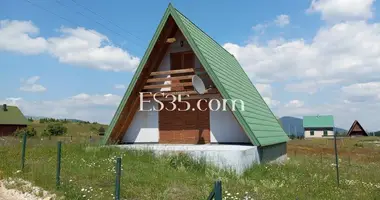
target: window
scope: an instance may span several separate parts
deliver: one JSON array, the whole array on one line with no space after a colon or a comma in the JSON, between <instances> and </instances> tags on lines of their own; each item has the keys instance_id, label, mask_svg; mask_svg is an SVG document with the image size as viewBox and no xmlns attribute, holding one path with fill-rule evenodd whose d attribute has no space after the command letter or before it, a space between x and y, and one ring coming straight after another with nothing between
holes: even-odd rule
<instances>
[{"instance_id":1,"label":"window","mask_svg":"<svg viewBox=\"0 0 380 200\"><path fill-rule=\"evenodd\" d=\"M312 131L314 130L310 131L310 135L313 136L314 135L314 131Z\"/></svg>"},{"instance_id":2,"label":"window","mask_svg":"<svg viewBox=\"0 0 380 200\"><path fill-rule=\"evenodd\" d=\"M324 130L323 132L323 136L327 136L327 130Z\"/></svg>"}]
</instances>

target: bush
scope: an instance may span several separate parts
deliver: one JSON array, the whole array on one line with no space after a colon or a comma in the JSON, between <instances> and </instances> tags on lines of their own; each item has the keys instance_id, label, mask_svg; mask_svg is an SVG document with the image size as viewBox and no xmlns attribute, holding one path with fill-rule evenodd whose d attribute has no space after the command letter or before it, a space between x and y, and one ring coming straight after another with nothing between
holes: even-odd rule
<instances>
[{"instance_id":1,"label":"bush","mask_svg":"<svg viewBox=\"0 0 380 200\"><path fill-rule=\"evenodd\" d=\"M46 132L47 130L48 135L57 136L62 135L66 133L67 133L67 128L61 123L50 123L47 127L47 128Z\"/></svg>"},{"instance_id":2,"label":"bush","mask_svg":"<svg viewBox=\"0 0 380 200\"><path fill-rule=\"evenodd\" d=\"M27 137L32 137L37 135L37 131L32 127L27 127L25 128L17 129L14 133L15 136L21 137L25 134L23 133L26 133Z\"/></svg>"},{"instance_id":3,"label":"bush","mask_svg":"<svg viewBox=\"0 0 380 200\"><path fill-rule=\"evenodd\" d=\"M50 136L50 133L45 129L44 129L42 134L40 135L44 137Z\"/></svg>"},{"instance_id":4,"label":"bush","mask_svg":"<svg viewBox=\"0 0 380 200\"><path fill-rule=\"evenodd\" d=\"M105 133L105 128L104 127L100 127L98 130L98 134L100 135L104 135Z\"/></svg>"},{"instance_id":5,"label":"bush","mask_svg":"<svg viewBox=\"0 0 380 200\"><path fill-rule=\"evenodd\" d=\"M202 158L198 160L192 158L188 155L183 153L179 153L179 154L172 155L167 157L169 165L173 168L179 170L177 169L182 169L196 171L204 172L206 169L206 161Z\"/></svg>"}]
</instances>

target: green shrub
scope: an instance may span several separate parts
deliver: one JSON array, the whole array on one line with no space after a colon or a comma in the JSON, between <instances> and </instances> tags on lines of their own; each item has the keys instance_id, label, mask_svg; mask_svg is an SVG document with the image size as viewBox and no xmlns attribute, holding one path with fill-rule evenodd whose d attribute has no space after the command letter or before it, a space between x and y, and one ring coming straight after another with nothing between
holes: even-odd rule
<instances>
[{"instance_id":1,"label":"green shrub","mask_svg":"<svg viewBox=\"0 0 380 200\"><path fill-rule=\"evenodd\" d=\"M175 169L183 169L195 171L200 171L204 172L206 168L206 163L204 159L196 160L192 158L188 155L184 153L180 153L178 154L172 155L168 157L168 162L171 167Z\"/></svg>"},{"instance_id":2,"label":"green shrub","mask_svg":"<svg viewBox=\"0 0 380 200\"><path fill-rule=\"evenodd\" d=\"M44 129L41 135L41 136L45 137L50 136L50 133L45 129Z\"/></svg>"},{"instance_id":3,"label":"green shrub","mask_svg":"<svg viewBox=\"0 0 380 200\"><path fill-rule=\"evenodd\" d=\"M29 126L29 127L18 129L14 132L14 133L15 136L22 137L26 132L27 136L28 137L32 137L37 135L37 131L32 127Z\"/></svg>"},{"instance_id":4,"label":"green shrub","mask_svg":"<svg viewBox=\"0 0 380 200\"><path fill-rule=\"evenodd\" d=\"M61 123L50 123L47 127L46 132L47 130L48 135L57 136L62 135L66 133L67 133L67 128ZM45 132L44 134L46 134Z\"/></svg>"},{"instance_id":5,"label":"green shrub","mask_svg":"<svg viewBox=\"0 0 380 200\"><path fill-rule=\"evenodd\" d=\"M364 147L363 143L355 143L354 146L357 147L363 148Z\"/></svg>"}]
</instances>

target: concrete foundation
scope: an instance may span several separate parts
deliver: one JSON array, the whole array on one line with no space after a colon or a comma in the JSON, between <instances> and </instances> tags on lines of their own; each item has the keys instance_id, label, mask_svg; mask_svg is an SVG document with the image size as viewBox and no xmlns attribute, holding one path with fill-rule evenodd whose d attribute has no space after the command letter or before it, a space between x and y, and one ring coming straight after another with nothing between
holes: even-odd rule
<instances>
[{"instance_id":1,"label":"concrete foundation","mask_svg":"<svg viewBox=\"0 0 380 200\"><path fill-rule=\"evenodd\" d=\"M238 174L242 174L245 170L249 168L255 164L260 164L265 151L260 153L260 149L256 146L242 145L226 145L216 144L194 145L182 145L160 144L129 144L127 145L117 145L117 147L126 149L139 150L148 150L153 152L156 156L172 154L179 153L186 153L191 157L195 159L204 159L208 163L213 165L221 169L225 169L234 171ZM276 156L271 156L270 162L281 162L286 160L286 148L284 153L279 153L282 155ZM270 160L265 159L265 163Z\"/></svg>"}]
</instances>

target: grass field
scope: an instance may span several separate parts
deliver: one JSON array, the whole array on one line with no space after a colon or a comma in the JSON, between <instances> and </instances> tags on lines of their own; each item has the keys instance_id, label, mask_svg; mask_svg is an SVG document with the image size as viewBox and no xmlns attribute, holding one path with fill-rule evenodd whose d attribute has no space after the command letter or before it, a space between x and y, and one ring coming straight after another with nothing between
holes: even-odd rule
<instances>
[{"instance_id":1,"label":"grass field","mask_svg":"<svg viewBox=\"0 0 380 200\"><path fill-rule=\"evenodd\" d=\"M241 176L225 171L221 171L202 163L196 163L184 155L158 158L153 157L150 152L132 151L124 151L113 148L99 148L95 142L100 138L90 131L92 125L69 124L69 131L73 136L72 142L67 136L48 139L39 137L28 139L26 158L26 167L24 172L20 172L21 144L21 139L12 137L0 138L0 178L17 177L30 181L34 184L68 199L113 199L115 176L115 163L116 157L122 157L121 197L125 199L206 199L212 188L214 180L221 178L224 196L228 199L245 199L246 195L250 199L380 199L380 139L374 137L346 139L338 141L340 157L340 186L336 187L335 160L333 153L333 141L327 139L305 140L293 140L288 143L288 154L290 158L285 165L266 165L254 166ZM62 187L57 191L55 187L56 153L56 140L63 140L62 169L61 175ZM89 135L93 135L92 142L88 139Z\"/></svg>"}]
</instances>

